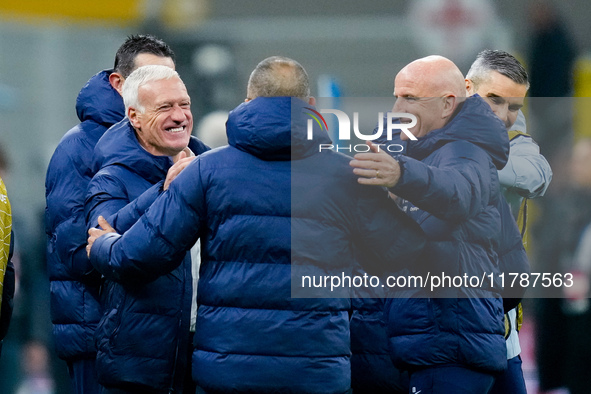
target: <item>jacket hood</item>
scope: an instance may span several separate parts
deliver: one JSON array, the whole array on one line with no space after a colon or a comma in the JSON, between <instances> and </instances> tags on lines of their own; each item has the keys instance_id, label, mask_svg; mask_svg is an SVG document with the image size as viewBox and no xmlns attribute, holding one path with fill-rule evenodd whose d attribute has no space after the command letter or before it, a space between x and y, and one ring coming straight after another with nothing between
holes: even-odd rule
<instances>
[{"instance_id":1,"label":"jacket hood","mask_svg":"<svg viewBox=\"0 0 591 394\"><path fill-rule=\"evenodd\" d=\"M230 112L227 124L227 133L229 145L267 161L285 161L303 158L318 152L319 144L330 144L331 141L326 132L314 122L313 137L309 141L307 137L307 120L312 119L309 114L311 106L298 98L284 97L259 97L253 100L243 103Z\"/></svg>"},{"instance_id":2,"label":"jacket hood","mask_svg":"<svg viewBox=\"0 0 591 394\"><path fill-rule=\"evenodd\" d=\"M76 103L76 109L78 117L81 122L91 120L104 126L109 127L118 122L125 116L125 110L123 101L121 95L109 84L109 77L113 70L104 70L93 76L79 92Z\"/></svg>"},{"instance_id":3,"label":"jacket hood","mask_svg":"<svg viewBox=\"0 0 591 394\"><path fill-rule=\"evenodd\" d=\"M421 160L429 155L434 151L449 142L456 141L466 141L474 144L486 151L491 158L496 168L500 170L504 167L508 159L509 149L509 141L507 131L504 124L494 113L486 102L477 94L466 99L460 109L449 123L442 128L432 131L416 141L407 141L408 155L416 159Z\"/></svg>"}]
</instances>

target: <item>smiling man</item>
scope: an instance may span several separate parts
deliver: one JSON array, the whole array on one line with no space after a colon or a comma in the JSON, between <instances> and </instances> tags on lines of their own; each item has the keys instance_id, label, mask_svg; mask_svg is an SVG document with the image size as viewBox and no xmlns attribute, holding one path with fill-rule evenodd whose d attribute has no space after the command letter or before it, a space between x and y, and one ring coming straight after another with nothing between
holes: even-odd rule
<instances>
[{"instance_id":1,"label":"smiling man","mask_svg":"<svg viewBox=\"0 0 591 394\"><path fill-rule=\"evenodd\" d=\"M128 77L122 91L127 117L109 130L97 144L95 151L95 167L101 168L90 183L85 208L88 227L96 226L99 216L109 217L117 231L125 231L133 224L163 189L167 189L175 169L182 169L195 155L210 149L192 136L193 118L190 107L191 101L184 84L176 72L169 67L157 65L140 67ZM187 254L176 269L165 275L157 271L144 276L127 276L112 268L95 267L105 277L101 302L104 312L96 333L97 353L96 367L99 383L105 387L104 393L131 393L192 392L189 365L192 286L191 257Z\"/></svg>"},{"instance_id":2,"label":"smiling man","mask_svg":"<svg viewBox=\"0 0 591 394\"><path fill-rule=\"evenodd\" d=\"M511 149L508 163L499 173L499 180L504 190L504 194L512 209L513 214L518 218L520 209L527 199L543 196L550 183L552 176L551 168L533 139L526 132L525 117L521 111L529 85L527 73L524 68L515 57L506 52L497 50L485 50L480 53L468 72L465 82L468 95L478 94L490 105L492 110L504 123L509 133ZM524 231L526 218L520 217L520 229Z\"/></svg>"},{"instance_id":3,"label":"smiling man","mask_svg":"<svg viewBox=\"0 0 591 394\"><path fill-rule=\"evenodd\" d=\"M465 80L468 94L479 94L488 103L495 114L504 122L508 129L514 124L523 105L529 84L525 70L512 55L502 51L487 50L480 53L470 69Z\"/></svg>"},{"instance_id":4,"label":"smiling man","mask_svg":"<svg viewBox=\"0 0 591 394\"><path fill-rule=\"evenodd\" d=\"M420 252L425 240L418 226L393 205L381 190L359 186L348 167L349 157L331 150L318 151L319 144L331 142L325 130L316 129L312 140L307 139L306 127L309 107L314 105L307 73L299 63L289 58L274 56L260 62L249 78L246 101L231 112L227 121L228 146L204 154L189 165L131 229L121 236L90 229L89 250L93 263L135 276L155 270L174 269L188 248L201 238L203 263L198 287L199 309L193 357L193 376L207 393L293 393L340 394L350 392L350 352L349 313L351 306L348 298L300 298L291 296L297 273L293 267L319 267L324 273L350 270L357 255L363 254L367 261L393 269L409 264Z\"/></svg>"},{"instance_id":5,"label":"smiling man","mask_svg":"<svg viewBox=\"0 0 591 394\"><path fill-rule=\"evenodd\" d=\"M98 394L100 389L96 379L94 333L101 316L99 297L100 277L92 274L93 270L84 250L86 242L86 227L84 217L84 201L88 185L96 171L92 167L93 152L97 142L108 129L124 118L124 106L121 94L124 82L135 69L148 64L164 65L175 69L174 52L165 42L151 35L130 35L118 49L115 57L113 69L101 71L92 77L80 91L76 100L76 112L81 123L71 128L61 139L53 154L47 169L45 185L46 199L47 268L50 288L50 310L54 348L57 356L66 361L74 394Z\"/></svg>"},{"instance_id":6,"label":"smiling man","mask_svg":"<svg viewBox=\"0 0 591 394\"><path fill-rule=\"evenodd\" d=\"M507 164L499 173L499 180L505 197L511 206L512 212L518 223L522 235L525 235L526 224L527 200L542 196L548 187L552 177L550 165L541 153L539 147L526 132L525 117L521 111L529 85L528 76L524 68L515 57L506 52L498 50L485 50L480 53L472 65L465 79L468 95L478 94L488 103L495 114L504 122L509 134L510 142L510 152ZM521 305L506 313L506 337L508 365L507 370L496 378L491 394L511 392L517 394L526 393L526 388L521 367L520 348L518 333L522 319Z\"/></svg>"}]
</instances>

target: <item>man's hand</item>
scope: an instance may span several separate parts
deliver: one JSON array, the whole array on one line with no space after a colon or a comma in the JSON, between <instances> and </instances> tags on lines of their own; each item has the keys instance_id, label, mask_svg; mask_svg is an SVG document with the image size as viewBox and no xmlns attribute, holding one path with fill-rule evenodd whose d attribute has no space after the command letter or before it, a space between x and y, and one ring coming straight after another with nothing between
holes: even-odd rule
<instances>
[{"instance_id":1,"label":"man's hand","mask_svg":"<svg viewBox=\"0 0 591 394\"><path fill-rule=\"evenodd\" d=\"M172 157L173 161L173 163L177 163L180 159L182 159L186 157L194 157L196 156L192 150L187 146L180 152L176 156Z\"/></svg>"},{"instance_id":2,"label":"man's hand","mask_svg":"<svg viewBox=\"0 0 591 394\"><path fill-rule=\"evenodd\" d=\"M107 233L116 232L106 220L102 216L98 216L98 223L102 230L97 228L92 228L88 230L89 237L87 241L87 245L86 249L88 257L90 258L90 252L93 244L96 239L103 235Z\"/></svg>"},{"instance_id":3,"label":"man's hand","mask_svg":"<svg viewBox=\"0 0 591 394\"><path fill-rule=\"evenodd\" d=\"M353 160L350 161L350 166L354 167L354 174L359 175L358 182L363 185L384 186L389 188L395 186L398 182L400 178L400 166L398 162L388 154L370 141L366 141L372 152L364 153L359 153L355 155Z\"/></svg>"},{"instance_id":4,"label":"man's hand","mask_svg":"<svg viewBox=\"0 0 591 394\"><path fill-rule=\"evenodd\" d=\"M196 156L189 150L190 154L188 156L186 151L180 152L176 157L175 164L169 169L164 183L163 190L167 190L170 184L187 165L194 160Z\"/></svg>"}]
</instances>

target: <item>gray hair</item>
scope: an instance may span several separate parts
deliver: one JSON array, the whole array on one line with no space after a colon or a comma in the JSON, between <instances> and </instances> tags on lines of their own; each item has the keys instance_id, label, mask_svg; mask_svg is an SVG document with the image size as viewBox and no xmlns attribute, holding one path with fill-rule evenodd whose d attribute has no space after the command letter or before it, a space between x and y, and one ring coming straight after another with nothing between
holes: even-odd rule
<instances>
[{"instance_id":1,"label":"gray hair","mask_svg":"<svg viewBox=\"0 0 591 394\"><path fill-rule=\"evenodd\" d=\"M473 82L475 89L484 81L488 80L491 71L495 71L508 78L519 85L525 85L529 90L529 82L527 72L521 63L513 56L505 51L497 50L484 50L478 54L477 58L471 66L465 77Z\"/></svg>"},{"instance_id":2,"label":"gray hair","mask_svg":"<svg viewBox=\"0 0 591 394\"><path fill-rule=\"evenodd\" d=\"M170 67L161 65L147 65L138 68L130 74L128 78L126 79L122 89L122 96L125 106L126 113L131 106L143 114L145 107L139 102L138 93L140 87L150 82L169 79L176 77L180 79L178 73Z\"/></svg>"},{"instance_id":3,"label":"gray hair","mask_svg":"<svg viewBox=\"0 0 591 394\"><path fill-rule=\"evenodd\" d=\"M308 76L304 68L297 61L284 57L278 56L274 56L261 61L256 67L251 74L248 82L247 95L248 99L253 99L257 97L275 97L279 96L292 97L297 97L303 99L308 99L310 95L310 89Z\"/></svg>"}]
</instances>

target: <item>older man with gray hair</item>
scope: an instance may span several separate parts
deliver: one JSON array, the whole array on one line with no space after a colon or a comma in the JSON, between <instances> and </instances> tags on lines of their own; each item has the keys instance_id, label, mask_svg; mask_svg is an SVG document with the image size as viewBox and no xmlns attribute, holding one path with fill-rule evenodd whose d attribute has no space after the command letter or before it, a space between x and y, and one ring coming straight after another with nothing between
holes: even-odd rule
<instances>
[{"instance_id":1,"label":"older man with gray hair","mask_svg":"<svg viewBox=\"0 0 591 394\"><path fill-rule=\"evenodd\" d=\"M207 146L191 136L193 119L190 107L191 101L184 84L177 73L167 66L145 66L137 69L127 79L122 92L127 117L107 131L95 148L95 167L100 169L90 183L85 206L87 222L90 227L96 226L99 216L107 217L118 231L124 232L138 219L160 193L193 157L208 150ZM97 344L97 371L99 383L105 387L104 393L133 393L192 392L189 367L191 315L192 309L192 258L187 254L178 268L169 273L156 269L150 272L122 272L113 266L93 264L105 279L101 301L105 312L95 336Z\"/></svg>"},{"instance_id":2,"label":"older man with gray hair","mask_svg":"<svg viewBox=\"0 0 591 394\"><path fill-rule=\"evenodd\" d=\"M348 166L349 157L333 151L319 151L319 144L330 142L325 130L314 127L312 139L307 138L307 120L315 100L310 95L308 76L303 67L294 60L278 56L264 59L250 75L246 101L232 111L227 122L228 146L204 154L189 165L131 229L121 236L90 229L90 257L93 263L134 273L138 269L149 271L163 268L176 269L186 250L200 237L203 261L198 290L199 307L193 357L193 375L200 387L210 393L348 393L351 385L350 371L349 298L336 298L329 291L323 294L331 298L318 298L318 289L303 289L303 277L297 269L310 267L323 272L351 272L357 254L362 253L378 265L395 270L412 263L424 244L424 237L418 226L390 202L383 190L361 187ZM299 290L300 298L291 296L294 289Z\"/></svg>"}]
</instances>

